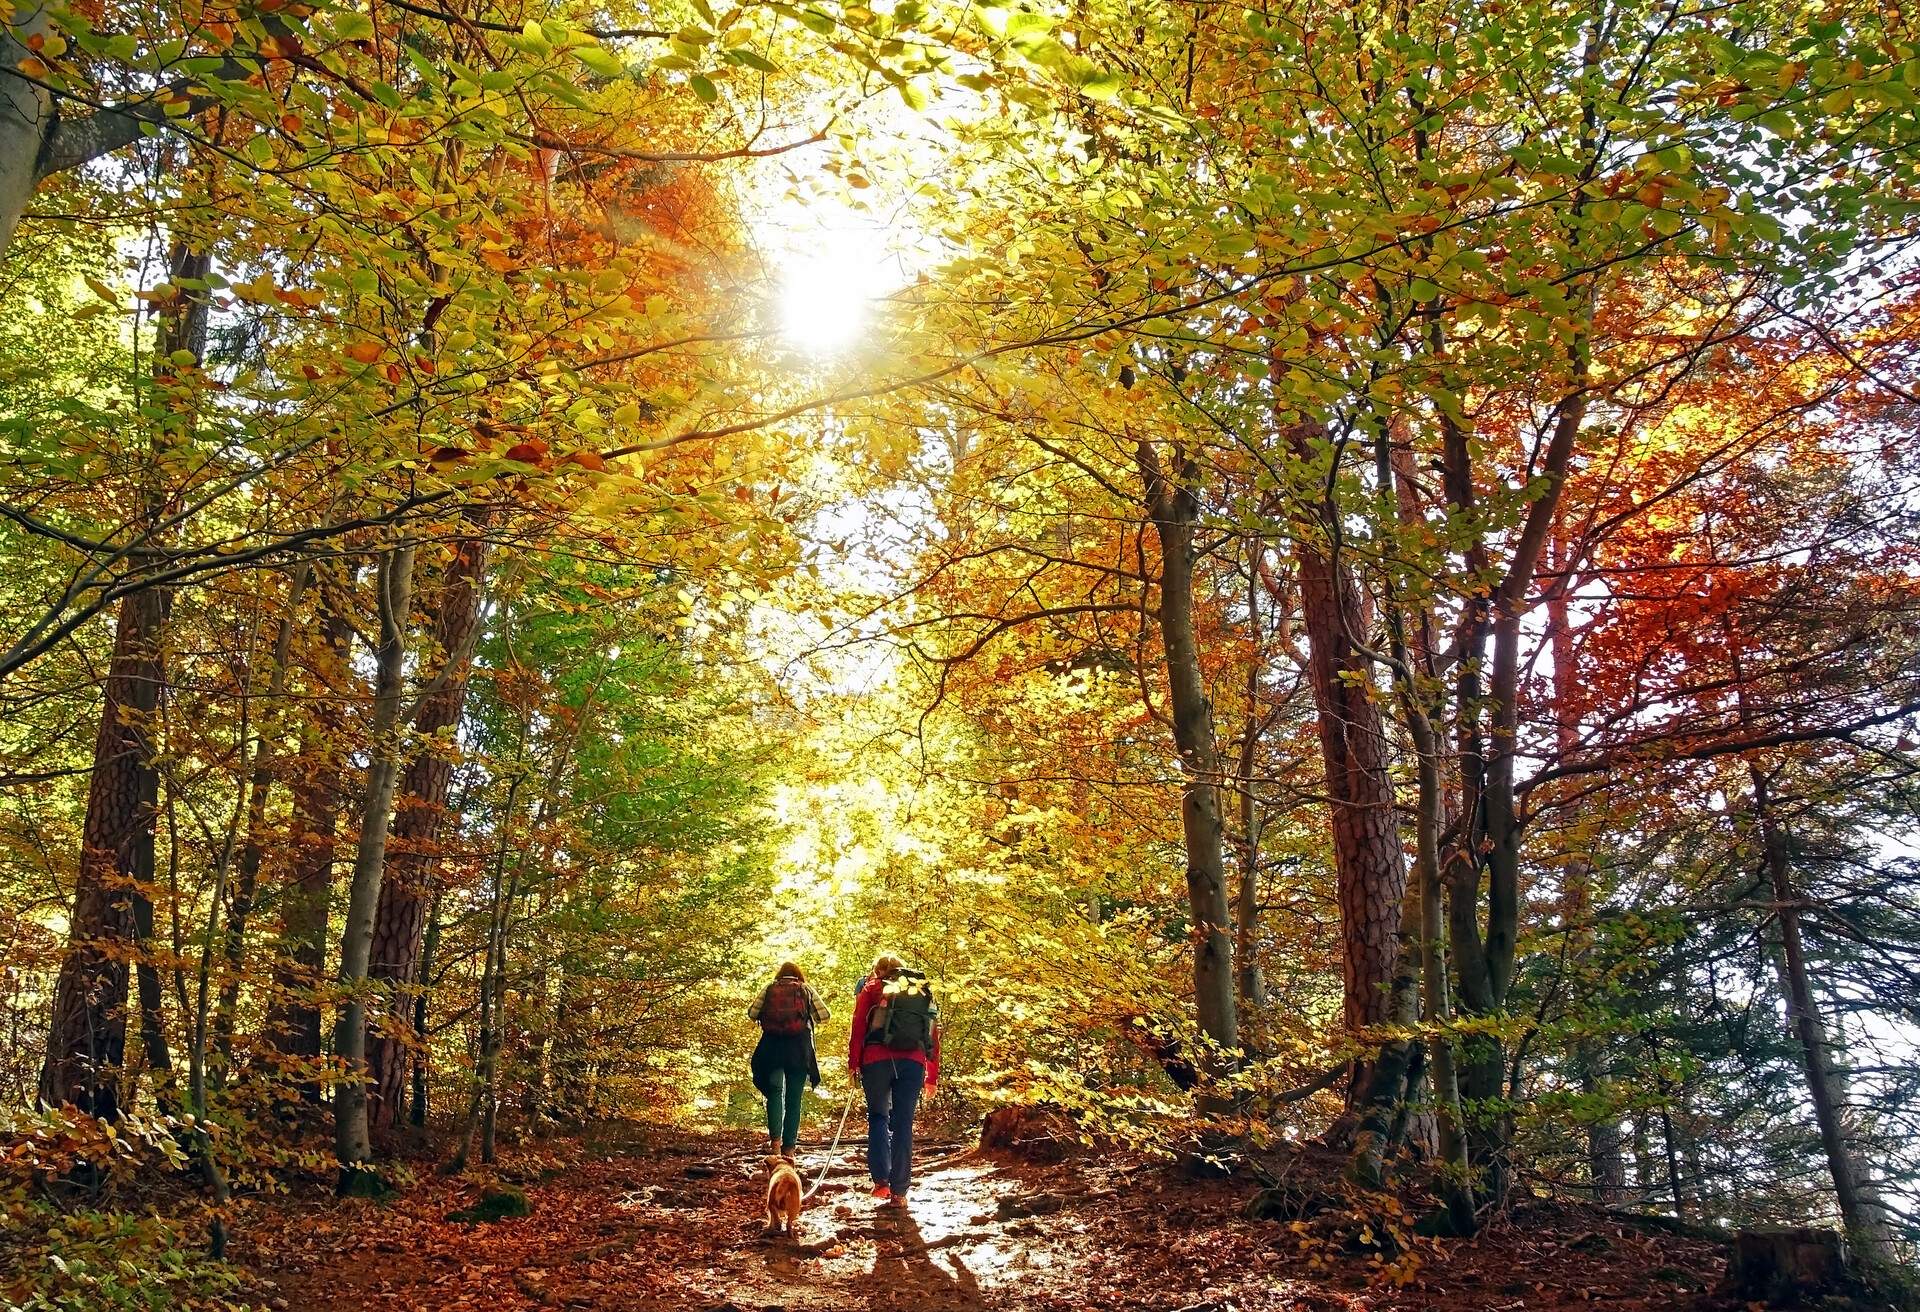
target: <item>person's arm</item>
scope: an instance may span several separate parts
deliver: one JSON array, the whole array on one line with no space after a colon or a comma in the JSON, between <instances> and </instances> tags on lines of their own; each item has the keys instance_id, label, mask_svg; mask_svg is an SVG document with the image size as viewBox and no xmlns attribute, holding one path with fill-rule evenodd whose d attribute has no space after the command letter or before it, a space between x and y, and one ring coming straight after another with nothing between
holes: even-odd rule
<instances>
[{"instance_id":1,"label":"person's arm","mask_svg":"<svg viewBox=\"0 0 1920 1312\"><path fill-rule=\"evenodd\" d=\"M860 1070L868 1017L873 1001L873 994L863 989L856 1002L850 1028L848 1069L857 1076Z\"/></svg>"},{"instance_id":2,"label":"person's arm","mask_svg":"<svg viewBox=\"0 0 1920 1312\"><path fill-rule=\"evenodd\" d=\"M805 985L806 996L816 1024L823 1024L831 1020L831 1014L810 985Z\"/></svg>"},{"instance_id":3,"label":"person's arm","mask_svg":"<svg viewBox=\"0 0 1920 1312\"><path fill-rule=\"evenodd\" d=\"M770 989L763 990L756 1000L750 1004L747 1015L750 1021L759 1021L768 996Z\"/></svg>"}]
</instances>

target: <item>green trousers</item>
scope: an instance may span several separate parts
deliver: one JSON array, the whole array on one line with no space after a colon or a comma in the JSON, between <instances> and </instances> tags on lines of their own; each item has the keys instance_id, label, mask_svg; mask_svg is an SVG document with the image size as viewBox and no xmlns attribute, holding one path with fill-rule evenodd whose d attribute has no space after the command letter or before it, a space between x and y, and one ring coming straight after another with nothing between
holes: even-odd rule
<instances>
[{"instance_id":1,"label":"green trousers","mask_svg":"<svg viewBox=\"0 0 1920 1312\"><path fill-rule=\"evenodd\" d=\"M769 1139L778 1141L784 1151L791 1153L796 1146L803 1108L803 1097L809 1073L804 1067L775 1067L767 1071L763 1089L766 1100L766 1122Z\"/></svg>"}]
</instances>

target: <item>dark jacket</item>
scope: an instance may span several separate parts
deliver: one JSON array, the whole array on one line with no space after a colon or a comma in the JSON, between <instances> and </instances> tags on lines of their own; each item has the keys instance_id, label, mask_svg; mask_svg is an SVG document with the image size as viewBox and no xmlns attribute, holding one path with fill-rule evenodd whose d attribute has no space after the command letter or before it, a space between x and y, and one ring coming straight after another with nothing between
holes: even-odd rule
<instances>
[{"instance_id":1,"label":"dark jacket","mask_svg":"<svg viewBox=\"0 0 1920 1312\"><path fill-rule=\"evenodd\" d=\"M756 1088L765 1095L769 1075L773 1070L805 1071L812 1086L819 1087L821 1080L813 1039L814 1025L829 1018L829 1013L810 988L805 985L808 1003L808 1029L802 1033L793 1035L770 1034L763 1029L750 1061L751 1078ZM768 990L764 990L748 1010L749 1019L758 1020L767 1000Z\"/></svg>"}]
</instances>

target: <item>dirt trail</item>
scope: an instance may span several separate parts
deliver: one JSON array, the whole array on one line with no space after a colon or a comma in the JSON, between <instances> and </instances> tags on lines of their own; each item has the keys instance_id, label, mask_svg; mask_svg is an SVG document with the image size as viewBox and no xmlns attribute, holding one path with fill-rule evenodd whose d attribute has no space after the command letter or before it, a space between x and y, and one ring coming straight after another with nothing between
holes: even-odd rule
<instances>
[{"instance_id":1,"label":"dirt trail","mask_svg":"<svg viewBox=\"0 0 1920 1312\"><path fill-rule=\"evenodd\" d=\"M532 1216L471 1226L444 1219L475 1198L473 1182L423 1181L386 1206L319 1197L250 1202L239 1220L245 1248L235 1256L273 1281L261 1293L291 1312L607 1309L611 1312L1015 1312L1131 1308L1194 1312L1313 1312L1439 1308L1490 1312L1601 1306L1642 1311L1717 1307L1702 1294L1721 1258L1714 1246L1633 1233L1577 1213L1550 1227L1520 1219L1475 1243L1434 1250L1412 1283L1396 1290L1381 1283L1367 1255L1335 1252L1284 1225L1244 1219L1246 1184L1189 1181L1142 1164L1037 1165L989 1160L950 1144L930 1147L906 1209L877 1207L867 1195L855 1144L807 1206L797 1240L763 1234L763 1168L745 1136L663 1138L652 1134L608 1150L522 1157L504 1166L500 1178L526 1189ZM822 1158L802 1153L804 1176L811 1183Z\"/></svg>"}]
</instances>

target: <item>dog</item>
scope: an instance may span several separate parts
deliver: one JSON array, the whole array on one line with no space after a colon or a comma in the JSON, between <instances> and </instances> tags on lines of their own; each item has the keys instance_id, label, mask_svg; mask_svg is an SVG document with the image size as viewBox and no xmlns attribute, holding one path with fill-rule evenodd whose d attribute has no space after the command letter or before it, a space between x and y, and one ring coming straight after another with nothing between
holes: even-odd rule
<instances>
[{"instance_id":1,"label":"dog","mask_svg":"<svg viewBox=\"0 0 1920 1312\"><path fill-rule=\"evenodd\" d=\"M766 1213L769 1233L781 1234L784 1219L784 1232L791 1237L796 1234L803 1198L802 1182L794 1164L784 1156L770 1156L766 1160L771 1172L766 1195Z\"/></svg>"}]
</instances>

